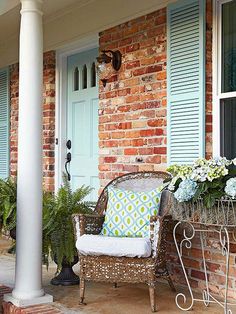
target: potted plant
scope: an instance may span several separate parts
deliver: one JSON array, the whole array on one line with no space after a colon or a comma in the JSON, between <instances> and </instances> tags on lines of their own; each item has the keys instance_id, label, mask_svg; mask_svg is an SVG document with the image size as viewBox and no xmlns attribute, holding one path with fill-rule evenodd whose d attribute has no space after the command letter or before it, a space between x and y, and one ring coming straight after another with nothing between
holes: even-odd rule
<instances>
[{"instance_id":1,"label":"potted plant","mask_svg":"<svg viewBox=\"0 0 236 314\"><path fill-rule=\"evenodd\" d=\"M218 158L213 158L208 160L204 159L198 159L191 165L173 165L166 169L172 174L172 177L168 183L168 190L172 192L173 196L173 203L171 207L171 213L174 219L181 220L190 220L193 222L208 224L213 224L236 225L236 159L228 160L223 157Z\"/></svg>"},{"instance_id":2,"label":"potted plant","mask_svg":"<svg viewBox=\"0 0 236 314\"><path fill-rule=\"evenodd\" d=\"M16 179L10 177L5 180L1 179L0 180L0 210L2 221L2 228L3 228L5 232L10 233L11 237L15 240L16 232L16 200L17 188Z\"/></svg>"},{"instance_id":3,"label":"potted plant","mask_svg":"<svg viewBox=\"0 0 236 314\"><path fill-rule=\"evenodd\" d=\"M75 243L72 220L71 217L73 213L89 213L93 212L90 208L89 203L85 201L85 197L93 190L90 187L82 186L74 191L72 189L70 183L65 175L63 177L63 184L56 194L44 193L43 228L43 253L44 259L47 263L49 256L56 262L58 275L51 280L51 283L55 285L64 285L79 284L79 277L75 275L71 267L78 262L78 255L75 247Z\"/></svg>"}]
</instances>

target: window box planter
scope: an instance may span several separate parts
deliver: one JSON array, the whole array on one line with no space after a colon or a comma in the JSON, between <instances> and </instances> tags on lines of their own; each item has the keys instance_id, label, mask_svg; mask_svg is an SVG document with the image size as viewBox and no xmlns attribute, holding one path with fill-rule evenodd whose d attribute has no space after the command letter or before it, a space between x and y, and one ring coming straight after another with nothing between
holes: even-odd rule
<instances>
[{"instance_id":1,"label":"window box planter","mask_svg":"<svg viewBox=\"0 0 236 314\"><path fill-rule=\"evenodd\" d=\"M209 209L205 206L202 198L198 198L198 199L194 201L192 200L188 202L179 202L175 199L173 195L172 196L170 211L171 215L174 220L185 221L196 224L223 226L232 227L236 227L236 200L228 197L223 197L220 199L216 199L214 204Z\"/></svg>"}]
</instances>

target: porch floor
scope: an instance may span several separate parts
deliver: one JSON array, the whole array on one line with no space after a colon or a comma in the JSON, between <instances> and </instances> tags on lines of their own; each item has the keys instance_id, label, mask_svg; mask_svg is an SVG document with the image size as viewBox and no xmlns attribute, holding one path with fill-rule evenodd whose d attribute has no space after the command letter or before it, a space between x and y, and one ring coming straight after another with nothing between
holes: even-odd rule
<instances>
[{"instance_id":1,"label":"porch floor","mask_svg":"<svg viewBox=\"0 0 236 314\"><path fill-rule=\"evenodd\" d=\"M86 298L87 306L79 306L79 290L78 286L63 287L50 285L50 280L53 276L56 269L55 265L51 264L48 271L44 266L43 271L43 285L46 292L53 295L54 299L54 306L59 309L64 313L99 314L142 314L151 313L150 308L148 289L146 285L141 285L119 284L117 289L113 288L111 284L97 283L88 283L86 287ZM15 257L5 252L10 242L0 239L0 284L10 287L14 287L14 273ZM157 290L158 313L165 313L178 314L183 312L178 309L175 304L175 295L166 284L160 283ZM224 310L215 305L211 305L207 311L203 304L197 303L199 304L194 305L194 310L190 313L198 314L202 313L217 314L223 313ZM79 269L76 267L75 271Z\"/></svg>"}]
</instances>

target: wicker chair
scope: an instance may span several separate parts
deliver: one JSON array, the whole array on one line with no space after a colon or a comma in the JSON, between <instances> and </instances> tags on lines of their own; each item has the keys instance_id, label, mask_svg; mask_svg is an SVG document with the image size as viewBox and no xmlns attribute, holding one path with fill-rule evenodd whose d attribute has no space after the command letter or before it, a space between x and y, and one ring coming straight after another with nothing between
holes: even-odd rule
<instances>
[{"instance_id":1,"label":"wicker chair","mask_svg":"<svg viewBox=\"0 0 236 314\"><path fill-rule=\"evenodd\" d=\"M93 281L110 282L116 285L117 282L138 283L144 283L148 284L149 288L151 307L152 311L156 312L155 291L155 287L157 283L157 278L161 277L167 280L172 290L175 291L175 288L173 284L166 265L166 256L165 258L166 246L165 242L167 231L171 225L170 218L167 214L167 209L169 194L165 191L162 192L160 208L158 216L152 216L150 222L150 230L152 246L152 253L151 257L145 258L116 257L108 256L89 256L81 255L78 251L80 263L80 304L84 304L85 281ZM126 174L116 178L105 187L98 200L95 210L95 215L85 215L77 214L73 215L73 220L75 232L75 236L86 234L100 234L104 219L104 214L106 210L108 195L107 191L108 186L112 186L136 191L147 191L159 186L163 183L163 180L169 177L169 173L157 171L158 172L139 172ZM159 231L155 232L158 219L160 224Z\"/></svg>"}]
</instances>

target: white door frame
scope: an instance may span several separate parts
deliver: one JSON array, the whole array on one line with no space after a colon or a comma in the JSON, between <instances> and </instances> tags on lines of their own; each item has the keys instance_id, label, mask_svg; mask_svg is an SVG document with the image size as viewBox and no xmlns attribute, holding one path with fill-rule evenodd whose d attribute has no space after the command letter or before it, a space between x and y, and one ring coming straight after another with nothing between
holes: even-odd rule
<instances>
[{"instance_id":1,"label":"white door frame","mask_svg":"<svg viewBox=\"0 0 236 314\"><path fill-rule=\"evenodd\" d=\"M55 118L55 137L56 141L55 146L55 191L57 191L60 186L62 182L62 177L61 175L64 170L65 159L66 153L66 142L67 136L66 132L67 120L67 112L66 108L67 98L67 57L74 54L90 49L99 47L99 40L98 34L93 34L76 42L62 49L56 51L56 95Z\"/></svg>"}]
</instances>

